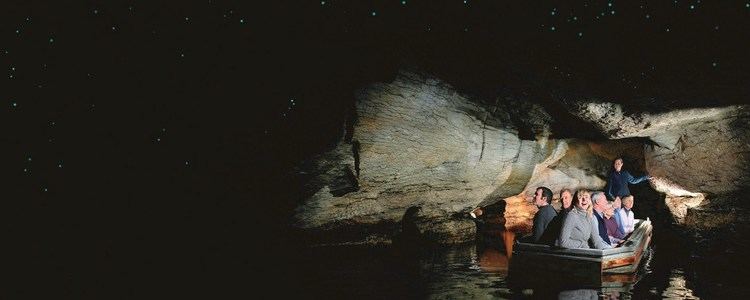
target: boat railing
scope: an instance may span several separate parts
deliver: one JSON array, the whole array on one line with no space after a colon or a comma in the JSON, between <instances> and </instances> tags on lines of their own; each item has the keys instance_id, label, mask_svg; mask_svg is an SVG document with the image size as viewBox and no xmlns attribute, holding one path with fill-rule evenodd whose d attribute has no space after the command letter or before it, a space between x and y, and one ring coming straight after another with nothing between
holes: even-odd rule
<instances>
[{"instance_id":1,"label":"boat railing","mask_svg":"<svg viewBox=\"0 0 750 300\"><path fill-rule=\"evenodd\" d=\"M642 220L638 219L636 222L635 230L627 236L621 246L608 249L570 248L564 248L556 246L552 246L541 244L537 244L522 242L517 240L513 251L553 253L559 255L571 255L581 257L586 257L599 258L606 256L635 251L640 245L643 238L651 233L652 228L650 220Z\"/></svg>"}]
</instances>

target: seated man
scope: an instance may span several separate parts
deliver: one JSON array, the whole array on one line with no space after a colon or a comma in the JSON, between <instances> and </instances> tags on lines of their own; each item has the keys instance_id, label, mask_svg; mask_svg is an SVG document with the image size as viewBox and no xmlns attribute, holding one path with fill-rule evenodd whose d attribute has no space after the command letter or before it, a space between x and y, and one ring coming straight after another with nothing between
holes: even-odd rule
<instances>
[{"instance_id":1,"label":"seated man","mask_svg":"<svg viewBox=\"0 0 750 300\"><path fill-rule=\"evenodd\" d=\"M632 208L634 204L634 197L631 195L622 198L622 203L623 207L619 211L620 219L622 223L623 227L623 233L627 235L633 231L634 231L635 222L634 213L632 212Z\"/></svg>"},{"instance_id":2,"label":"seated man","mask_svg":"<svg viewBox=\"0 0 750 300\"><path fill-rule=\"evenodd\" d=\"M589 213L589 208L592 206L587 191L582 197L576 197L573 201L573 208L565 217L558 241L558 245L565 248L592 248L601 249L612 248L609 244L602 240L597 230L598 227L597 222Z\"/></svg>"},{"instance_id":3,"label":"seated man","mask_svg":"<svg viewBox=\"0 0 750 300\"><path fill-rule=\"evenodd\" d=\"M605 194L601 192L597 192L592 195L593 207L593 214L597 222L598 234L602 240L606 243L611 245L607 232L607 229L604 220L604 212L607 207L608 203Z\"/></svg>"},{"instance_id":4,"label":"seated man","mask_svg":"<svg viewBox=\"0 0 750 300\"><path fill-rule=\"evenodd\" d=\"M607 235L611 244L616 244L620 243L623 239L625 235L620 229L617 222L613 216L615 215L614 208L612 204L606 204L604 212L604 223L607 231Z\"/></svg>"},{"instance_id":5,"label":"seated man","mask_svg":"<svg viewBox=\"0 0 750 300\"><path fill-rule=\"evenodd\" d=\"M549 224L557 214L554 208L550 204L552 200L552 191L546 187L538 187L534 196L534 203L539 209L533 219L533 225L532 230L534 242L539 242L544 232L547 228Z\"/></svg>"},{"instance_id":6,"label":"seated man","mask_svg":"<svg viewBox=\"0 0 750 300\"><path fill-rule=\"evenodd\" d=\"M565 216L573 208L572 201L572 194L569 189L565 188L560 193L561 209L553 219L548 225L542 236L539 240L538 243L554 246L559 236Z\"/></svg>"}]
</instances>

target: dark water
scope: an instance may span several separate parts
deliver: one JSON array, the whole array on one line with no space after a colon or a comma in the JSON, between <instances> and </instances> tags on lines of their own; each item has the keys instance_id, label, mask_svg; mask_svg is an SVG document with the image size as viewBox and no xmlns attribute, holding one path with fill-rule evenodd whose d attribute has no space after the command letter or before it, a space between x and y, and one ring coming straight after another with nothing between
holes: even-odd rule
<instances>
[{"instance_id":1,"label":"dark water","mask_svg":"<svg viewBox=\"0 0 750 300\"><path fill-rule=\"evenodd\" d=\"M501 244L477 243L468 245L418 250L393 247L316 247L303 249L304 254L286 260L289 271L296 284L285 292L312 298L405 298L474 299L506 298L513 299L545 299L554 298L567 299L594 298L617 299L648 299L657 298L690 299L744 298L750 295L747 265L743 259L746 255L718 238L701 243L669 230L656 228L649 256L644 259L636 282L619 290L564 288L538 288L547 284L532 283L536 288L523 288L511 286L506 280L508 272L508 259Z\"/></svg>"}]
</instances>

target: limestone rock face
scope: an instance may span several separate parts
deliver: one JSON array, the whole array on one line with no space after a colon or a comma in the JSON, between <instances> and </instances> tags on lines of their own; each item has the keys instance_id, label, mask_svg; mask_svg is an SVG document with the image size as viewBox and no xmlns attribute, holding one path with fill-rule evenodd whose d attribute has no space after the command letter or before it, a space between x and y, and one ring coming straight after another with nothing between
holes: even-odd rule
<instances>
[{"instance_id":1,"label":"limestone rock face","mask_svg":"<svg viewBox=\"0 0 750 300\"><path fill-rule=\"evenodd\" d=\"M388 243L397 235L416 235L425 240L440 243L456 243L474 239L476 228L467 215L471 210L505 200L505 227L515 232L529 232L536 208L529 200L538 186L550 187L557 197L561 188L602 190L613 159L624 154L630 159L627 169L667 179L684 192L667 189L665 202L678 223L704 219L692 217L690 211L705 203L695 195L708 198L733 192L750 185L748 162L750 158L750 114L745 106L676 110L657 113L628 111L618 104L602 102L584 102L564 103L570 115L587 122L610 140L604 141L588 141L577 139L555 139L552 129L555 122L550 113L531 99L516 99L508 95L485 99L460 93L447 83L423 74L403 71L392 82L372 84L356 93L356 122L350 122L336 147L303 163L297 171L307 177L306 193L294 213L294 225L303 231L328 236L326 243Z\"/></svg>"},{"instance_id":2,"label":"limestone rock face","mask_svg":"<svg viewBox=\"0 0 750 300\"><path fill-rule=\"evenodd\" d=\"M588 102L579 102L572 106L571 113L588 120L606 136L613 139L629 137L646 137L654 143L643 147L643 156L646 170L650 175L670 182L667 187L651 186L666 194L665 203L677 223L698 227L711 227L715 224L708 221L712 210L706 210L701 208L704 197L719 199L747 188L750 182L750 113L747 106L733 106L717 108L701 108L676 110L660 113L633 112L628 114L619 104ZM716 215L720 219L727 219L722 215ZM703 220L712 224L702 224Z\"/></svg>"},{"instance_id":3,"label":"limestone rock face","mask_svg":"<svg viewBox=\"0 0 750 300\"><path fill-rule=\"evenodd\" d=\"M726 194L742 189L750 184L750 167L747 163L750 159L750 115L745 107L728 107L720 114L723 118L717 119L705 119L683 125L679 128L663 134L676 137L677 143L672 147L647 147L644 152L646 163L646 167L652 175L670 178L688 190L705 193L718 194Z\"/></svg>"},{"instance_id":4,"label":"limestone rock face","mask_svg":"<svg viewBox=\"0 0 750 300\"><path fill-rule=\"evenodd\" d=\"M295 225L305 230L335 231L337 227L356 225L385 224L378 233L363 232L362 240L368 240L367 235L387 235L399 232L407 210L412 207L420 208L418 232L428 239L436 238L438 243L467 240L460 235L473 235L473 231L462 229L466 222L460 221L473 208L490 204L505 198L515 196L510 202L520 205L517 216L510 212L510 220L528 224L536 208L527 202L537 186L548 186L557 192L561 187L603 189L605 175L612 158L623 149L641 151L642 147L618 141L605 145L576 140L550 140L550 116L542 107L508 98L490 100L473 98L458 93L449 85L439 80L415 73L403 72L392 82L373 85L357 93L357 121L354 125L350 141L343 138L336 148L308 162L307 173L314 174L309 186L311 193L295 211Z\"/></svg>"}]
</instances>

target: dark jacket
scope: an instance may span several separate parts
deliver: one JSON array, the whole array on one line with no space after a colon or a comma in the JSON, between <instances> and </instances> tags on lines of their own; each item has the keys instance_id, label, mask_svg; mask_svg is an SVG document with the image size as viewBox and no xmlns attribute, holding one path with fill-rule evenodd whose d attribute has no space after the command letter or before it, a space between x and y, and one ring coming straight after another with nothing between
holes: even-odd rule
<instances>
[{"instance_id":1,"label":"dark jacket","mask_svg":"<svg viewBox=\"0 0 750 300\"><path fill-rule=\"evenodd\" d=\"M607 233L607 230L604 219L602 216L600 216L598 212L594 211L593 214L597 220L598 226L598 231L599 235L605 243L611 245L610 240Z\"/></svg>"},{"instance_id":2,"label":"dark jacket","mask_svg":"<svg viewBox=\"0 0 750 300\"><path fill-rule=\"evenodd\" d=\"M613 199L616 197L623 197L631 194L627 184L636 184L646 180L650 177L646 175L639 177L634 177L628 172L624 170L620 172L613 170L609 174L607 178L607 184L605 190L606 194L609 199Z\"/></svg>"},{"instance_id":3,"label":"dark jacket","mask_svg":"<svg viewBox=\"0 0 750 300\"><path fill-rule=\"evenodd\" d=\"M534 242L539 242L543 234L552 220L554 219L557 214L554 208L550 205L541 206L535 215L533 219L533 226L532 230Z\"/></svg>"},{"instance_id":4,"label":"dark jacket","mask_svg":"<svg viewBox=\"0 0 750 300\"><path fill-rule=\"evenodd\" d=\"M557 213L557 214L548 225L541 237L538 241L538 243L547 245L554 246L561 232L563 223L568 212L564 209Z\"/></svg>"}]
</instances>

